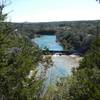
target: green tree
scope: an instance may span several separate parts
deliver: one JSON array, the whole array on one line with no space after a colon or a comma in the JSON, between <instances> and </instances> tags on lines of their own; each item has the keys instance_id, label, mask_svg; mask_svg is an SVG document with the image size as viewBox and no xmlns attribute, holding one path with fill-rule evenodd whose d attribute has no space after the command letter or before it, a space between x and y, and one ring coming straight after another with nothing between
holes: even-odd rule
<instances>
[{"instance_id":1,"label":"green tree","mask_svg":"<svg viewBox=\"0 0 100 100\"><path fill-rule=\"evenodd\" d=\"M91 46L90 50L89 50L80 64L79 70L80 69L85 68L91 68L89 69L96 68L100 69L100 36L96 36L96 38L91 45Z\"/></svg>"},{"instance_id":2,"label":"green tree","mask_svg":"<svg viewBox=\"0 0 100 100\"><path fill-rule=\"evenodd\" d=\"M37 80L35 76L36 74L36 67L39 61L41 61L42 55L41 56L41 51L32 44L31 43L27 38L20 33L15 31L11 28L11 24L6 22L5 21L6 15L8 14L4 14L2 13L5 5L4 4L0 4L0 100L36 100L38 96L37 95L40 88L41 87L42 79L41 80ZM29 74L32 69L33 70L33 74L30 78L29 75Z\"/></svg>"},{"instance_id":3,"label":"green tree","mask_svg":"<svg viewBox=\"0 0 100 100\"><path fill-rule=\"evenodd\" d=\"M66 79L64 79L66 78L62 79L61 83L58 84L58 88L57 93L54 94L58 94L54 96L58 98L57 100L99 100L100 98L100 70L99 70L95 68L91 70L92 69L85 68L80 70L79 70L75 72L74 73L72 76Z\"/></svg>"}]
</instances>

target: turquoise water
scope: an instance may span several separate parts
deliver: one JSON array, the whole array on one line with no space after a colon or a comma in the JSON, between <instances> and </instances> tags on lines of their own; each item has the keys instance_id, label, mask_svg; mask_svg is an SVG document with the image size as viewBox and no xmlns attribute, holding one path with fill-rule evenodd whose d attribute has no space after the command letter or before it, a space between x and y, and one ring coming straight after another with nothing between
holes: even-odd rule
<instances>
[{"instance_id":1,"label":"turquoise water","mask_svg":"<svg viewBox=\"0 0 100 100\"><path fill-rule=\"evenodd\" d=\"M51 57L53 62L53 66L52 66L47 70L47 74L46 74L48 78L48 80L52 81L52 82L57 80L58 77L61 77L66 76L71 73L72 65L74 66L75 64L75 66L78 65L76 62L73 61L76 61L72 58L66 55L65 55L53 54L55 55L51 55L53 56ZM55 50L59 51L63 51L63 47L58 43L60 42L57 42L56 37L56 35L42 35L38 37L34 37L36 38L32 39L32 42L34 42L40 47L38 48L44 49L45 47L49 49L50 50L54 50L55 52Z\"/></svg>"},{"instance_id":2,"label":"turquoise water","mask_svg":"<svg viewBox=\"0 0 100 100\"><path fill-rule=\"evenodd\" d=\"M35 42L39 47L40 48L42 49L47 48L50 50L57 51L62 51L63 49L63 47L57 42L56 37L55 35L42 35L42 36L34 38L33 40L32 38L32 42Z\"/></svg>"},{"instance_id":3,"label":"turquoise water","mask_svg":"<svg viewBox=\"0 0 100 100\"><path fill-rule=\"evenodd\" d=\"M68 56L62 55L63 56L57 55L56 54L52 56L53 66L48 69L47 77L50 77L48 79L48 83L52 82L51 83L51 84L56 82L60 77L64 77L69 75L71 72L72 67L71 66L70 67L71 63L72 62L68 61L73 59L69 59Z\"/></svg>"},{"instance_id":4,"label":"turquoise water","mask_svg":"<svg viewBox=\"0 0 100 100\"><path fill-rule=\"evenodd\" d=\"M71 71L71 67L68 67L70 63L69 62L67 58L62 56L60 56L56 54L55 55L51 55L53 56L51 57L53 62L53 66L52 66L47 70L47 74L46 75L48 79L48 81L52 81L54 84L54 80L55 82L57 78L60 77L67 76ZM58 41L57 43L56 36L57 35L42 35L38 37L34 37L36 38L32 39L32 42L34 42L40 47L38 48L44 49L45 47L49 49L49 50L53 50L56 51L54 50L61 51L63 50L63 48L59 43Z\"/></svg>"},{"instance_id":5,"label":"turquoise water","mask_svg":"<svg viewBox=\"0 0 100 100\"><path fill-rule=\"evenodd\" d=\"M59 80L59 78L67 76L71 74L71 72L72 68L77 66L80 64L74 60L76 59L72 59L74 58L66 55L53 54L55 55L51 55L51 58L53 62L53 66L51 66L51 67L47 69L46 74L43 73L45 73L44 71L44 67L41 63L38 68L38 73L41 77L45 75L46 79L45 83L44 84L43 94L45 94L45 92L46 92L49 85L54 84ZM59 43L58 41L57 43L56 36L54 35L42 35L42 36L34 38L33 40L32 38L32 42L34 42L40 47L38 48L44 49L45 47L49 49L50 50L58 51L62 51L63 49L63 48Z\"/></svg>"}]
</instances>

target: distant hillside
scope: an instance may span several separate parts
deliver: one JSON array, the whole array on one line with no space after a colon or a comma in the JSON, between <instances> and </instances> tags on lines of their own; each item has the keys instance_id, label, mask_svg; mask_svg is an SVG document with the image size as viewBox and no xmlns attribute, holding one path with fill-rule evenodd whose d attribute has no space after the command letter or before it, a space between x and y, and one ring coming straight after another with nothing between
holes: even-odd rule
<instances>
[{"instance_id":1,"label":"distant hillside","mask_svg":"<svg viewBox=\"0 0 100 100\"><path fill-rule=\"evenodd\" d=\"M90 30L95 30L98 22L100 27L100 20L95 20L93 21L67 21L55 22L51 22L37 23L27 23L29 22L21 23L12 23L14 28L19 30L19 31L27 33L28 35L39 31L42 31L47 30L45 31L53 30L58 32L58 34L61 30L61 32L66 31L70 29L74 31L78 29L81 30L83 30L84 28L85 31Z\"/></svg>"},{"instance_id":2,"label":"distant hillside","mask_svg":"<svg viewBox=\"0 0 100 100\"><path fill-rule=\"evenodd\" d=\"M56 34L58 41L60 41L65 50L76 52L80 52L83 53L87 51L90 47L92 41L98 33L99 35L100 33L100 20L96 20L92 21L67 21L57 22L53 22L37 23L11 23L13 24L13 28L23 34L30 38L33 38L35 34L46 34L51 35Z\"/></svg>"}]
</instances>

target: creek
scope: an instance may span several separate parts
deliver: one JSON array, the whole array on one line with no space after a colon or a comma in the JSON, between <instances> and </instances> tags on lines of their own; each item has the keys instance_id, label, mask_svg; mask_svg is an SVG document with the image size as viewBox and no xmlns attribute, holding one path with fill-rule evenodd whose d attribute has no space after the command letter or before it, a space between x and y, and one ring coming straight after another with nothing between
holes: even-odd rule
<instances>
[{"instance_id":1,"label":"creek","mask_svg":"<svg viewBox=\"0 0 100 100\"><path fill-rule=\"evenodd\" d=\"M46 77L45 86L45 90L44 94L46 91L48 86L53 84L57 82L61 77L65 77L71 74L72 68L78 67L79 66L79 62L81 58L82 57L80 57L76 55L59 55L59 53L54 53L56 54L51 55L51 60L52 58L53 65L47 69L45 77ZM38 37L34 37L36 38L32 39L32 42L36 43L39 47L40 48L43 50L46 48L50 49L48 50L57 51L63 51L63 48L57 40L56 37L56 35L42 35ZM39 73L43 72L44 68L44 67L41 63L38 68L38 73Z\"/></svg>"}]
</instances>

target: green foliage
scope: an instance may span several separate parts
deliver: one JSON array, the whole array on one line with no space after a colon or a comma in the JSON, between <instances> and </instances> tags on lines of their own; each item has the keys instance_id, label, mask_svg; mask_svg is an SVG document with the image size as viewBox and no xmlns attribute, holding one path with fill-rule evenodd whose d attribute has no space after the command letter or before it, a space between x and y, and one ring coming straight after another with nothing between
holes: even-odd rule
<instances>
[{"instance_id":1,"label":"green foliage","mask_svg":"<svg viewBox=\"0 0 100 100\"><path fill-rule=\"evenodd\" d=\"M50 85L52 86L49 86L47 91L43 97L42 96L41 100L59 100L57 96L57 89L55 85ZM61 99L60 98L60 100L61 100Z\"/></svg>"},{"instance_id":2,"label":"green foliage","mask_svg":"<svg viewBox=\"0 0 100 100\"><path fill-rule=\"evenodd\" d=\"M42 82L42 78L41 80L37 80L35 76L36 74L36 67L39 61L41 61L42 55L41 56L41 51L37 48L24 36L20 33L15 31L11 28L11 24L6 22L4 22L4 18L5 19L2 13L0 13L1 14L0 17L0 100L34 100L34 99L36 100L38 92L40 89ZM28 77L31 70L34 72L31 78ZM2 23L1 21L2 19Z\"/></svg>"},{"instance_id":3,"label":"green foliage","mask_svg":"<svg viewBox=\"0 0 100 100\"><path fill-rule=\"evenodd\" d=\"M97 37L96 38L93 42L90 49L87 54L86 54L84 58L80 64L80 65L79 69L86 68L91 68L89 69L93 68L97 68L100 69L100 37L99 36Z\"/></svg>"},{"instance_id":4,"label":"green foliage","mask_svg":"<svg viewBox=\"0 0 100 100\"><path fill-rule=\"evenodd\" d=\"M63 46L65 50L72 51L76 51L81 53L85 53L90 47L91 42L94 40L96 35L98 34L99 35L100 33L99 32L100 22L98 21L91 22L87 21L88 22L84 22L78 21L80 22L73 22L71 23L70 21L70 25L65 25L65 30L64 30L60 32L59 31L59 35L57 32L57 38L61 43Z\"/></svg>"},{"instance_id":5,"label":"green foliage","mask_svg":"<svg viewBox=\"0 0 100 100\"><path fill-rule=\"evenodd\" d=\"M81 44L81 42L79 41L81 41L79 36L72 32L66 32L64 33L59 36L60 38L60 40L66 50L76 50L80 48Z\"/></svg>"},{"instance_id":6,"label":"green foliage","mask_svg":"<svg viewBox=\"0 0 100 100\"><path fill-rule=\"evenodd\" d=\"M100 70L96 69L92 69L92 70L85 68L86 69L82 69L76 72L74 72L74 74L70 77L66 79L64 79L66 78L62 79L61 83L58 84L58 90L56 94L58 95L55 97L61 98L56 100L99 100L100 98L100 82L99 84L100 80Z\"/></svg>"}]
</instances>

